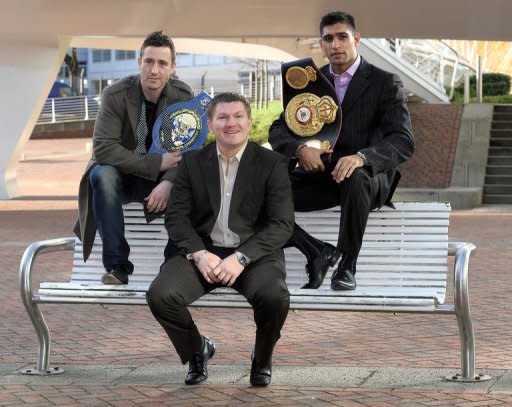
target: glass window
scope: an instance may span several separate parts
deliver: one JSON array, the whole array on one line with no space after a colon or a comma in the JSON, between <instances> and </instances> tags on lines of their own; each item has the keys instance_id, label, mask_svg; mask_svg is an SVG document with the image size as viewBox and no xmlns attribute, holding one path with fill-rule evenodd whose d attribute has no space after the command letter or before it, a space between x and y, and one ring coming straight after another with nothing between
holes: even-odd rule
<instances>
[{"instance_id":1,"label":"glass window","mask_svg":"<svg viewBox=\"0 0 512 407\"><path fill-rule=\"evenodd\" d=\"M93 49L92 52L92 63L110 62L111 60L111 50L109 49Z\"/></svg>"},{"instance_id":2,"label":"glass window","mask_svg":"<svg viewBox=\"0 0 512 407\"><path fill-rule=\"evenodd\" d=\"M92 62L96 63L101 62L102 55L101 52L102 50L97 49L93 49L92 52Z\"/></svg>"},{"instance_id":3,"label":"glass window","mask_svg":"<svg viewBox=\"0 0 512 407\"><path fill-rule=\"evenodd\" d=\"M135 53L135 51L125 50L116 50L115 53L115 59L118 60L132 60L136 58Z\"/></svg>"},{"instance_id":4,"label":"glass window","mask_svg":"<svg viewBox=\"0 0 512 407\"><path fill-rule=\"evenodd\" d=\"M111 50L102 50L102 62L107 62L111 61Z\"/></svg>"},{"instance_id":5,"label":"glass window","mask_svg":"<svg viewBox=\"0 0 512 407\"><path fill-rule=\"evenodd\" d=\"M182 53L178 53L176 57L176 64L181 67L189 66L193 66L194 60L193 55L191 54Z\"/></svg>"}]
</instances>

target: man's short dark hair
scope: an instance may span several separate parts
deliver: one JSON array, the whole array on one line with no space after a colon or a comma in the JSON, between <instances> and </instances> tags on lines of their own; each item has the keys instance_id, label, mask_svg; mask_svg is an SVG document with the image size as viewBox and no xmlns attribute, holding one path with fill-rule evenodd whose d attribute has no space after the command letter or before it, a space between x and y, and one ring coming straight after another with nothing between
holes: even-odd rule
<instances>
[{"instance_id":1,"label":"man's short dark hair","mask_svg":"<svg viewBox=\"0 0 512 407\"><path fill-rule=\"evenodd\" d=\"M354 33L356 29L355 25L355 21L354 17L350 14L342 11L334 11L330 12L322 17L320 23L319 27L320 31L320 35L322 35L324 27L339 23L345 24L351 28Z\"/></svg>"},{"instance_id":2,"label":"man's short dark hair","mask_svg":"<svg viewBox=\"0 0 512 407\"><path fill-rule=\"evenodd\" d=\"M157 47L169 47L171 54L171 61L174 63L176 59L176 55L175 48L174 44L170 37L163 33L163 31L156 31L147 35L140 49L140 56L142 57L145 48L150 46Z\"/></svg>"},{"instance_id":3,"label":"man's short dark hair","mask_svg":"<svg viewBox=\"0 0 512 407\"><path fill-rule=\"evenodd\" d=\"M224 92L216 95L211 101L208 106L207 110L208 118L212 119L216 108L218 104L223 103L228 103L241 102L244 106L246 111L249 118L251 118L251 109L250 105L248 101L244 96L234 92Z\"/></svg>"}]
</instances>

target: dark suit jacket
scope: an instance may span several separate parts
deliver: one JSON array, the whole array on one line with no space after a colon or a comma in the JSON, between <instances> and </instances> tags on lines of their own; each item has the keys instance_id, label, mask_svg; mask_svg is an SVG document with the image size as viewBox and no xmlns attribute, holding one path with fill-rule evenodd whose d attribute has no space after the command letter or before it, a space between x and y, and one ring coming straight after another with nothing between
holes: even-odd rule
<instances>
[{"instance_id":1,"label":"dark suit jacket","mask_svg":"<svg viewBox=\"0 0 512 407\"><path fill-rule=\"evenodd\" d=\"M366 168L372 177L379 174L379 192L378 207L390 202L391 197L399 178L397 166L411 157L415 148L415 144L409 115L402 83L398 76L380 69L362 59L358 69L352 78L341 106L342 116L341 132L333 149L332 160L334 164L340 157L354 154L359 151L365 154L367 161ZM290 133L282 116L271 125L269 141L273 149L289 157L294 156L297 148L304 141ZM319 70L333 83L333 79L329 72L329 64Z\"/></svg>"},{"instance_id":2,"label":"dark suit jacket","mask_svg":"<svg viewBox=\"0 0 512 407\"><path fill-rule=\"evenodd\" d=\"M241 158L231 200L229 219L229 228L240 236L239 250L254 261L280 250L291 236L294 223L294 214L291 190L286 161L281 155L249 142ZM179 251L183 255L203 249L211 245L210 234L220 211L220 178L216 144L212 143L199 150L189 152L184 155L177 172L165 221L170 237Z\"/></svg>"},{"instance_id":3,"label":"dark suit jacket","mask_svg":"<svg viewBox=\"0 0 512 407\"><path fill-rule=\"evenodd\" d=\"M105 89L98 114L95 123L93 138L93 156L89 162L80 182L79 189L79 217L73 231L82 240L84 261L88 258L92 248L96 231L96 224L92 210L92 204L88 177L91 170L97 164L116 166L122 173L130 174L156 182L160 174L162 154L149 154L141 155L134 152L137 142L136 130L140 114L143 97L138 74L124 78ZM193 94L189 86L182 81L171 79L163 91L157 107L157 115L161 113L168 105L191 99ZM176 169L170 169L163 174L161 178L172 180Z\"/></svg>"}]
</instances>

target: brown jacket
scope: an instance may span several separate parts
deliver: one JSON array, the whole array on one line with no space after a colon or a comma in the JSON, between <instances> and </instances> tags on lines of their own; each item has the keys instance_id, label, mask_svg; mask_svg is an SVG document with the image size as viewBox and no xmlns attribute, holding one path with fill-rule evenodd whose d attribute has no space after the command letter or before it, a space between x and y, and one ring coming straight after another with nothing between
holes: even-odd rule
<instances>
[{"instance_id":1,"label":"brown jacket","mask_svg":"<svg viewBox=\"0 0 512 407\"><path fill-rule=\"evenodd\" d=\"M74 233L82 240L84 262L88 258L92 249L97 228L92 209L92 202L88 177L91 169L97 164L116 166L122 173L130 174L156 182L160 174L162 154L152 154L140 155L134 152L137 142L136 129L139 118L143 95L141 89L139 75L132 75L124 78L105 89L95 124L93 138L93 155L87 166L79 186L79 216L74 228ZM193 94L189 86L179 80L171 79L163 90L157 109L157 115L171 104L191 99ZM162 179L172 180L176 169L170 169L163 174Z\"/></svg>"}]
</instances>

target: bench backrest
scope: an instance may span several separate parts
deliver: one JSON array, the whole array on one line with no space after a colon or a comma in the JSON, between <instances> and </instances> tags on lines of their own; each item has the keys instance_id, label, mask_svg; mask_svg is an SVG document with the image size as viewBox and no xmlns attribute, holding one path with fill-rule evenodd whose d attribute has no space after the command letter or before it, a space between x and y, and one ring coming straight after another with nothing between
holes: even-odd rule
<instances>
[{"instance_id":1,"label":"bench backrest","mask_svg":"<svg viewBox=\"0 0 512 407\"><path fill-rule=\"evenodd\" d=\"M448 227L450 207L448 203L432 202L406 202L395 204L396 209L385 208L371 212L364 237L363 245L357 264L357 274L358 290L343 295L378 295L380 289L387 294L391 290L403 287L415 288L416 294L424 292L425 297L430 298L434 297L437 303L444 304L447 278ZM147 225L140 204L124 205L125 217L125 232L131 248L130 260L135 264L135 272L130 278L130 283L149 284L158 272L163 259L163 252L168 238L161 218L155 220ZM326 210L304 213L296 213L296 222L319 239L335 244L338 237L340 207ZM72 276L72 282L99 281L104 272L101 260L101 239L97 236L93 250L87 264L82 261L82 247L78 239L75 249ZM295 248L288 248L286 252L287 282L290 289L298 288L307 281L304 269L305 259ZM324 282L323 288L328 287Z\"/></svg>"}]
</instances>

